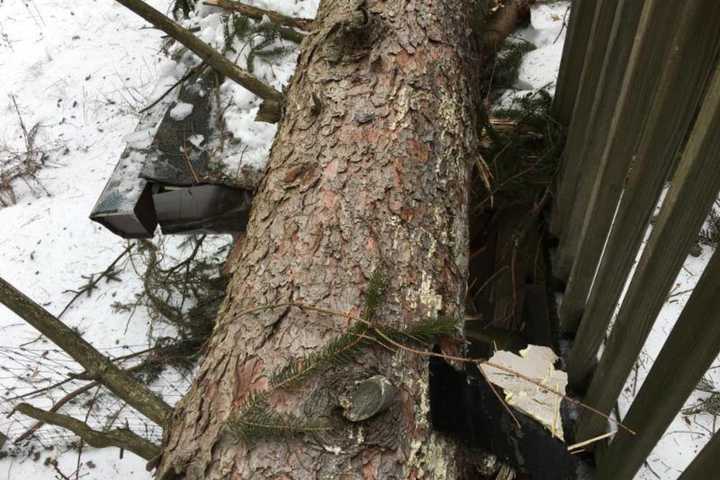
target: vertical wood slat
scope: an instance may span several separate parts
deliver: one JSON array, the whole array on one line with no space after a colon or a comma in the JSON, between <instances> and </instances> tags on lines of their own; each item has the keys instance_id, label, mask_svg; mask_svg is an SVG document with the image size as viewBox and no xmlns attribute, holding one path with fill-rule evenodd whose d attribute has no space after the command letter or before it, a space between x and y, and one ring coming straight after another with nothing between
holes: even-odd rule
<instances>
[{"instance_id":1,"label":"vertical wood slat","mask_svg":"<svg viewBox=\"0 0 720 480\"><path fill-rule=\"evenodd\" d=\"M707 474L710 472L720 472L720 433L716 432L713 437L681 475L677 480L707 480L711 477Z\"/></svg>"},{"instance_id":2,"label":"vertical wood slat","mask_svg":"<svg viewBox=\"0 0 720 480\"><path fill-rule=\"evenodd\" d=\"M568 21L567 32L563 49L563 53L556 86L556 93L552 109L553 116L563 125L567 126L570 122L583 68L584 59L587 54L588 41L592 22L592 12L594 5L594 0L575 0L572 5Z\"/></svg>"},{"instance_id":3,"label":"vertical wood slat","mask_svg":"<svg viewBox=\"0 0 720 480\"><path fill-rule=\"evenodd\" d=\"M708 22L704 13L715 0L690 0L680 5L662 0L649 0L642 14L659 42L663 36L673 35L673 47L667 57L664 71L625 185L623 195L591 293L568 362L569 383L578 391L583 391L596 363L596 354L603 340L647 226L668 173L688 131L709 75L714 67L718 30L714 22ZM698 43L697 38L705 40Z\"/></svg>"},{"instance_id":4,"label":"vertical wood slat","mask_svg":"<svg viewBox=\"0 0 720 480\"><path fill-rule=\"evenodd\" d=\"M664 65L664 53L669 47L669 39L664 46L652 45L641 36L635 40L644 2L622 0L616 16L617 29L615 45L609 45L606 54L607 67L604 87L597 95L592 116L593 120L584 143L588 148L580 154L588 157L596 167L582 176L578 193L572 207L563 241L558 252L558 266L573 264L559 313L562 331L576 332L579 321L622 189L623 179L629 166L635 144L634 137L625 133L642 125Z\"/></svg>"},{"instance_id":5,"label":"vertical wood slat","mask_svg":"<svg viewBox=\"0 0 720 480\"><path fill-rule=\"evenodd\" d=\"M675 280L720 189L720 171L717 154L720 150L720 65L716 64L714 75L667 196L619 311L611 334L584 401L603 412L609 412L616 401ZM578 439L590 438L605 431L606 423L601 417L581 414L578 424ZM713 0L695 0L702 6L697 12L720 14L720 4ZM720 33L714 37L703 37L708 45L715 45L715 53L720 47Z\"/></svg>"},{"instance_id":6,"label":"vertical wood slat","mask_svg":"<svg viewBox=\"0 0 720 480\"><path fill-rule=\"evenodd\" d=\"M591 46L590 57L598 59L589 64L586 73L589 77L580 89L565 151L566 160L579 169L574 186L564 179L558 190L558 202L565 202L561 242L556 256L555 271L558 278L567 278L577 250L583 223L591 197L593 182L602 170L602 150L607 141L609 126L620 94L644 0L615 0L604 3L594 19L598 25ZM649 95L644 91L639 89L638 94ZM661 58L661 54L650 52ZM585 89L586 84L592 89Z\"/></svg>"},{"instance_id":7,"label":"vertical wood slat","mask_svg":"<svg viewBox=\"0 0 720 480\"><path fill-rule=\"evenodd\" d=\"M638 433L634 436L621 429L616 435L604 457L595 476L595 480L632 480L667 428L720 352L720 254L715 254L705 271L691 298L657 358L630 410L622 423Z\"/></svg>"},{"instance_id":8,"label":"vertical wood slat","mask_svg":"<svg viewBox=\"0 0 720 480\"><path fill-rule=\"evenodd\" d=\"M569 214L569 207L575 194L579 177L586 160L578 155L578 151L583 141L590 118L590 110L598 88L600 75L604 64L604 55L593 54L598 51L605 51L610 37L617 5L620 0L595 0L593 10L592 19L587 40L587 45L571 118L571 122L563 158L561 177L556 197L556 206L552 220L551 229L555 232L566 231L566 219ZM562 266L555 267L556 273L562 270ZM580 12L590 18L590 12Z\"/></svg>"},{"instance_id":9,"label":"vertical wood slat","mask_svg":"<svg viewBox=\"0 0 720 480\"><path fill-rule=\"evenodd\" d=\"M588 46L595 5L594 0L575 0L571 6L561 63L556 84L555 94L552 109L553 117L566 128L570 123L582 75L584 61L588 53ZM558 178L562 177L567 161L562 161ZM556 212L560 211L561 207L556 202L552 211ZM560 222L555 222L553 226L560 227ZM559 235L560 231L554 231L555 235Z\"/></svg>"},{"instance_id":10,"label":"vertical wood slat","mask_svg":"<svg viewBox=\"0 0 720 480\"><path fill-rule=\"evenodd\" d=\"M585 401L605 412L610 410L618 397L691 246L697 240L697 234L720 191L720 170L716 153L720 151L720 67L718 67L666 200L628 291ZM614 438L596 476L597 480L631 480L706 371L720 351L720 254L715 254L706 268L692 295L655 361L649 374L622 423L639 433L634 437L621 429ZM581 414L578 427L578 439L590 438L604 431L607 423L602 417Z\"/></svg>"}]
</instances>

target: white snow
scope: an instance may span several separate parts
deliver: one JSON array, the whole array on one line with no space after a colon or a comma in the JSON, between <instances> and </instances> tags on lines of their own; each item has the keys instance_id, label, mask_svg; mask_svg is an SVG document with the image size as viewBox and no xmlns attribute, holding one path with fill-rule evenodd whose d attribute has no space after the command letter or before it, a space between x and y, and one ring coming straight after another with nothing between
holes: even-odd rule
<instances>
[{"instance_id":1,"label":"white snow","mask_svg":"<svg viewBox=\"0 0 720 480\"><path fill-rule=\"evenodd\" d=\"M156 99L200 60L192 54L169 49L180 61L169 60L161 51L163 35L113 0L87 0L77 3L54 0L0 1L0 151L23 151L24 137L10 96L16 100L26 126L40 125L36 145L47 153L46 164L38 176L47 193L17 181L18 204L0 210L0 275L56 315L73 295L64 291L82 285L82 276L100 272L124 249L125 242L86 218L126 145L140 150L150 144L158 118L136 130L140 109ZM84 338L108 355L117 356L148 347L149 314L141 307L131 313L114 312L113 302L131 302L142 287L126 263L120 282L102 283L90 298L83 296L61 319L84 333ZM5 398L33 390L81 369L51 344L41 341L21 346L36 339L38 334L0 305L0 394ZM532 26L515 34L539 47L525 56L515 90L505 95L505 101L546 86L553 91L566 29L563 24L570 2L533 5ZM259 105L258 98L228 80L220 90L221 105L228 106L225 115L226 128L233 138L222 159L232 172L246 166L262 171L276 127L253 121ZM687 419L679 415L636 478L644 480L674 479L715 429L714 418L702 414ZM706 246L699 258L689 258L644 348L644 362L631 377L619 405L622 413L641 384L711 253ZM70 436L58 429L44 427L40 438L49 451L39 444L39 460L11 457L0 460L0 479L38 480L55 477L52 468L42 464L47 457L57 459L62 472L75 471L78 453L63 448ZM117 450L84 448L81 477L87 480L119 478L149 479L153 476L144 470L145 461L126 451L121 460ZM217 48L225 44L219 9L202 5L186 25L200 27L199 36ZM293 52L276 61L255 60L255 75L281 90L296 67ZM319 0L258 0L250 3L296 16L313 17ZM158 442L159 429L118 403L118 422ZM172 404L181 396L189 380L171 371L152 386ZM18 414L6 419L9 404L0 405L0 431L13 438L31 423ZM39 407L48 408L62 391L32 400ZM249 51L239 42L233 60L244 66ZM179 255L181 238L164 239L171 254ZM150 0L151 5L167 13L170 0ZM88 410L77 404L65 412L81 416ZM205 138L195 137L190 142L210 149ZM29 362L43 358L34 371L24 371ZM720 368L708 374L720 385ZM101 426L106 419L90 417L90 424ZM701 394L695 393L687 403L695 402ZM178 118L188 110L179 105Z\"/></svg>"},{"instance_id":2,"label":"white snow","mask_svg":"<svg viewBox=\"0 0 720 480\"><path fill-rule=\"evenodd\" d=\"M143 149L149 147L154 137L155 133L155 128L145 128L140 130L135 131L127 135L123 138L126 143L131 147L137 149Z\"/></svg>"},{"instance_id":3,"label":"white snow","mask_svg":"<svg viewBox=\"0 0 720 480\"><path fill-rule=\"evenodd\" d=\"M177 121L181 121L188 117L192 112L194 108L192 104L182 102L178 102L170 111L170 116L173 120Z\"/></svg>"},{"instance_id":4,"label":"white snow","mask_svg":"<svg viewBox=\"0 0 720 480\"><path fill-rule=\"evenodd\" d=\"M0 127L0 154L22 151L25 145L19 118L11 101L14 97L27 128L40 124L35 145L47 154L44 166L37 177L47 192L16 181L17 204L0 210L0 275L53 313L58 315L73 295L65 290L77 288L85 282L81 275L96 274L106 268L124 248L127 243L87 218L123 150L130 146L132 157L150 144L161 118L153 114L142 118L138 111L158 98L201 60L174 44L164 54L163 34L113 0L88 0L79 4L55 0L0 1ZM82 295L61 319L82 332L85 339L111 357L146 349L151 328L155 336L173 333L151 322L148 312L141 306L130 312L115 312L111 306L116 302L130 303L143 288L134 270L144 266L122 262L121 282L101 282L91 297ZM52 383L82 369L13 314L0 305L0 390L3 400ZM263 170L276 126L254 122L259 99L228 80L219 92L223 107L227 107L226 128L233 138L225 160L231 165ZM33 480L52 478L57 474L43 461L53 458L66 475L76 470L78 452L65 448L73 436L58 428L44 426L35 442L37 461L24 456L0 458L0 480L22 478ZM145 461L126 451L121 460L117 448L94 450L86 446L82 453L80 477L88 480L116 478L150 479L153 475L145 471ZM161 430L108 395L101 396L88 422L99 429L108 419L98 411L116 414L116 425L124 425L158 443ZM183 23L189 27L200 27L199 36L219 48L224 42L220 9L201 5L198 12ZM254 74L281 90L294 71L295 55L292 50L270 64L257 57ZM171 369L151 386L171 404L180 398L190 381ZM313 17L319 0L279 0L249 2L297 16ZM0 431L12 439L27 429L32 422L18 413L6 419L11 403L4 401L0 409ZM30 400L37 407L48 408L67 391L58 389ZM183 236L163 239L170 258L189 253L180 247ZM82 418L88 410L81 404L64 407L63 413ZM208 256L228 241L227 235L206 243ZM236 41L237 63L246 64L247 45ZM170 0L150 0L153 6L169 15ZM181 104L173 109L176 120L190 113L190 106ZM189 138L194 145L211 148L200 134ZM163 101L174 102L177 89Z\"/></svg>"},{"instance_id":5,"label":"white snow","mask_svg":"<svg viewBox=\"0 0 720 480\"><path fill-rule=\"evenodd\" d=\"M76 3L57 0L0 2L0 70L4 78L0 84L0 156L6 151L23 151L25 146L19 119L9 96L14 96L26 128L40 124L36 146L47 153L46 163L38 176L47 193L32 192L23 182L16 182L17 204L0 210L0 275L56 315L73 296L64 290L77 288L86 281L81 276L103 271L125 247L124 241L88 219L90 211L126 145L142 149L151 140L154 126L136 131L139 109L150 103L186 72L161 54L162 34L113 0L92 0ZM63 321L83 332L84 338L111 357L147 348L150 319L143 307L132 313L118 313L112 310L113 302L132 302L142 285L126 261L120 282L101 282L91 297L82 296L62 317ZM37 333L4 307L0 305L0 395L5 399L44 386L82 369L51 344L43 340L21 346L38 338ZM35 442L38 458L8 457L0 460L0 479L42 480L56 477L52 468L42 464L48 458L57 460L62 471L69 474L75 470L78 454L65 448L72 435L47 425L39 432L40 443ZM144 470L146 461L127 451L120 460L118 450L84 448L80 477L88 480L116 478L151 479L152 475ZM153 440L159 441L160 429L112 399L99 398L104 411L118 412L117 422ZM4 401L0 404L0 431L13 439L32 423L18 414L5 418L12 404ZM152 386L171 403L177 401L188 381L171 372ZM45 409L66 392L58 389L31 402ZM82 417L87 410L81 404L67 407L64 412ZM154 7L167 12L169 0L151 0ZM169 240L169 252L178 254L179 239ZM107 420L93 415L88 422L99 427ZM37 366L22 377L28 364Z\"/></svg>"},{"instance_id":6,"label":"white snow","mask_svg":"<svg viewBox=\"0 0 720 480\"><path fill-rule=\"evenodd\" d=\"M509 108L515 100L542 88L552 95L555 91L555 84L558 74L567 27L566 23L569 15L570 2L566 1L560 1L551 3L537 3L531 7L531 25L512 34L511 38L531 42L536 48L523 56L523 60L518 73L518 78L513 90L507 90L498 101L497 108Z\"/></svg>"}]
</instances>

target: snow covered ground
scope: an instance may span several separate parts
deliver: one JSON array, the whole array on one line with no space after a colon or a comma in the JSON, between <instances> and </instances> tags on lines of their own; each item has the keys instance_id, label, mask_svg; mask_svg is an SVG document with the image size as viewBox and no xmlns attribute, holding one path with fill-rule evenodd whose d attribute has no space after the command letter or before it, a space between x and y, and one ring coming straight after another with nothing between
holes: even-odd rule
<instances>
[{"instance_id":1,"label":"snow covered ground","mask_svg":"<svg viewBox=\"0 0 720 480\"><path fill-rule=\"evenodd\" d=\"M21 152L26 148L19 117L28 129L37 124L36 147L46 153L45 164L37 176L42 188L33 185L35 192L22 182L15 182L18 204L0 209L0 275L56 315L73 296L64 290L77 288L85 281L80 277L103 271L125 247L125 242L88 219L88 214L124 146L123 137L133 130L137 121L136 111L151 99L160 71L167 66L160 52L161 34L111 0L74 3L57 0L29 0L0 2L0 70L4 75L0 87L0 146L9 151ZM116 301L130 302L142 286L136 276L123 272L120 282L102 283L90 298L82 297L63 317L64 321L83 332L85 338L107 354L115 356L146 348L149 318L141 308L132 316L114 313L110 305ZM2 397L7 398L47 385L70 372L82 370L52 345L41 341L21 346L37 338L37 334L9 311L0 306L0 351L2 355ZM28 458L6 458L0 462L0 479L35 479L55 477L54 469L43 464L47 458L58 459L58 468L67 474L76 470L77 452L63 452L62 444L69 436L47 426L41 432L38 453ZM81 479L148 478L143 460L127 452L120 461L117 449L99 450L85 449L82 456ZM24 431L30 423L17 414L6 420L10 404L3 404L0 430L12 439ZM17 378L30 360L46 357L24 382ZM142 432L146 427L139 415L122 415L131 427ZM51 407L52 396L34 401L39 407ZM152 4L165 12L168 0L155 0ZM160 433L146 425L153 437ZM91 419L91 423L101 424L102 419Z\"/></svg>"},{"instance_id":2,"label":"snow covered ground","mask_svg":"<svg viewBox=\"0 0 720 480\"><path fill-rule=\"evenodd\" d=\"M73 296L65 290L79 287L85 280L80 276L100 273L125 249L126 243L86 218L138 120L138 111L186 71L161 53L162 35L114 1L0 0L0 137L0 157L27 148L21 120L27 131L37 124L35 147L45 153L37 183L14 182L18 203L0 209L0 275L56 315ZM101 282L91 297L82 296L63 316L63 321L83 332L84 338L112 357L147 348L150 316L141 306L131 314L114 312L113 302L131 302L141 290L141 282L124 259L120 282ZM36 340L38 335L4 307L0 307L0 397L4 400L47 385L81 369L50 344ZM514 96L548 86L552 92L562 52L568 1L534 5L532 26L515 34L538 47L524 56ZM654 452L638 479L674 479L714 430L714 418L697 414L687 420L680 415ZM57 429L43 427L35 455L0 459L0 479L44 479L56 476L51 466L43 465L47 458L58 460L58 469L68 474L78 467L78 453L62 447L71 437ZM247 147L243 160L262 168L275 126L253 122L258 99L228 81L222 90L223 100L235 104L226 117L229 131ZM706 247L699 258L689 258L645 348L646 361L629 380L620 408L623 412L642 381L711 253ZM89 480L115 478L150 479L143 460L126 451L122 460L117 449L83 449L80 477ZM204 6L188 24L202 27L200 37L217 47L223 45L223 28L216 10ZM258 61L256 74L280 89L295 68L291 53L270 64ZM160 431L141 417L105 399L104 408L118 410L117 422L157 441ZM318 1L270 0L254 2L259 6L277 9L289 14L312 17ZM152 386L171 403L179 398L188 380L171 371ZM6 419L9 403L0 406L0 431L13 439L31 424L18 414ZM62 392L33 399L36 406L48 408ZM180 239L166 239L169 253L181 256ZM153 0L149 3L168 13L170 0ZM237 62L246 62L247 50L238 45ZM80 415L88 409L78 404L66 411ZM106 419L91 415L89 423L102 426ZM207 248L217 247L228 239L218 239ZM688 403L696 402L699 392Z\"/></svg>"},{"instance_id":3,"label":"snow covered ground","mask_svg":"<svg viewBox=\"0 0 720 480\"><path fill-rule=\"evenodd\" d=\"M43 164L35 181L16 181L12 184L17 204L0 208L0 275L54 314L59 314L73 295L65 290L81 287L85 276L102 272L125 248L127 243L87 218L138 120L138 112L185 73L187 66L170 60L161 52L163 34L113 0L66 2L58 0L9 0L0 2L0 139L0 165L27 149L25 132L35 132L34 145ZM18 413L7 419L12 403L6 400L48 385L82 369L52 345L38 338L37 333L0 305L0 431L12 440L32 424ZM62 316L63 321L82 332L85 339L110 356L122 356L149 346L150 315L142 306L129 313L118 313L111 308L114 302L130 303L143 288L126 257L121 263L120 282L101 282L90 298L84 295ZM0 460L0 479L53 479L57 473L45 461L58 460L58 468L68 476L80 465L80 479L151 478L142 459L126 451L122 460L117 449L96 450L85 448L79 461L77 452L64 449L73 436L46 425L38 434L39 440L30 458L9 456ZM222 93L236 103L227 128L249 146L247 158L261 167L276 127L252 122L254 97L230 85ZM158 441L160 430L129 409L107 398L98 400L96 410L116 414L115 425L127 425L137 433ZM182 395L189 381L171 370L152 386L171 404ZM201 34L215 45L223 39L219 15L206 6L192 23L209 25ZM293 71L293 59L288 56L272 69L259 65L257 74L280 88ZM317 1L277 1L267 5L294 14L313 15ZM48 408L68 389L56 389L31 401L39 407ZM182 255L181 237L164 239L169 255ZM230 240L226 236L207 243L208 255ZM151 5L168 14L171 0L150 0ZM87 422L100 427L108 420L95 411ZM74 405L63 411L83 417L87 405Z\"/></svg>"}]
</instances>

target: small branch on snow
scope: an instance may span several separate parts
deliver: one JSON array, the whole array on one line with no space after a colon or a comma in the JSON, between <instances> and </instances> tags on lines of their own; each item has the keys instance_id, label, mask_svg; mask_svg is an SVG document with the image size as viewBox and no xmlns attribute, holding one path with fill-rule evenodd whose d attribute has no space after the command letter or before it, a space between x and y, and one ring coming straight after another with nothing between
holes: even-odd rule
<instances>
[{"instance_id":1,"label":"small branch on snow","mask_svg":"<svg viewBox=\"0 0 720 480\"><path fill-rule=\"evenodd\" d=\"M135 244L129 244L104 271L99 273L96 278L94 273L88 276L83 276L87 281L87 283L77 290L67 290L63 293L75 293L73 297L66 305L63 309L57 316L58 319L62 317L78 298L83 294L91 295L92 291L96 288L98 283L105 277L107 283L112 280L117 281L121 281L117 277L118 272L115 268L118 263L131 251Z\"/></svg>"},{"instance_id":2,"label":"small branch on snow","mask_svg":"<svg viewBox=\"0 0 720 480\"><path fill-rule=\"evenodd\" d=\"M219 73L233 80L262 99L266 102L281 105L285 96L280 92L230 61L222 54L198 38L189 31L141 0L115 0L169 35L199 56L202 60Z\"/></svg>"},{"instance_id":3,"label":"small branch on snow","mask_svg":"<svg viewBox=\"0 0 720 480\"><path fill-rule=\"evenodd\" d=\"M48 412L53 413L57 411L72 400L82 394L100 385L102 383L95 380L70 392L57 401ZM29 438L41 428L46 422L39 420L12 442L16 444L19 444ZM125 370L129 373L135 373L141 371L146 368L159 362L158 358L149 358L138 364ZM152 350L149 349L142 352L138 352L138 355ZM81 378L80 375L74 378Z\"/></svg>"},{"instance_id":4,"label":"small branch on snow","mask_svg":"<svg viewBox=\"0 0 720 480\"><path fill-rule=\"evenodd\" d=\"M207 66L206 62L202 62L202 63L194 67L189 69L186 74L170 87L161 95L149 105L141 109L138 113L143 113L151 109L159 103L164 98L168 95L176 88L183 83L191 78L192 76L201 74Z\"/></svg>"},{"instance_id":5,"label":"small branch on snow","mask_svg":"<svg viewBox=\"0 0 720 480\"><path fill-rule=\"evenodd\" d=\"M203 3L206 5L218 7L228 10L235 11L255 20L261 21L265 15L272 23L280 26L291 27L306 31L311 31L313 26L313 19L291 17L272 10L267 10L253 6L234 0L208 0Z\"/></svg>"},{"instance_id":6,"label":"small branch on snow","mask_svg":"<svg viewBox=\"0 0 720 480\"><path fill-rule=\"evenodd\" d=\"M74 331L17 289L0 277L0 302L23 319L67 353L117 396L159 425L163 426L172 411L171 407L160 398L126 372L120 369L108 358L97 350Z\"/></svg>"},{"instance_id":7,"label":"small branch on snow","mask_svg":"<svg viewBox=\"0 0 720 480\"><path fill-rule=\"evenodd\" d=\"M160 452L160 448L156 445L127 429L116 429L106 432L95 431L85 423L70 416L49 412L36 408L29 404L24 403L17 406L16 410L23 414L43 422L61 427L71 431L80 437L91 446L96 448L115 447L128 450L147 460L155 458Z\"/></svg>"}]
</instances>

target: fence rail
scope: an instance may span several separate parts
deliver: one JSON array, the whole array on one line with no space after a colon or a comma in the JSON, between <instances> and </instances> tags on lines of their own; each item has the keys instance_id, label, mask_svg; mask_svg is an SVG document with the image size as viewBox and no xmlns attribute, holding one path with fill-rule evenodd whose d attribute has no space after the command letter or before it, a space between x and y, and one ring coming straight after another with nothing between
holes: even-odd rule
<instances>
[{"instance_id":1,"label":"fence rail","mask_svg":"<svg viewBox=\"0 0 720 480\"><path fill-rule=\"evenodd\" d=\"M720 32L714 19L720 19L720 3L715 0L689 0L680 3L661 0L575 0L553 109L559 120L568 124L568 139L557 189L551 230L560 238L554 273L567 283L559 312L561 329L575 338L567 360L570 385L584 396L584 402L607 414L611 412L704 221L720 191ZM720 253L711 260L623 421L638 434L618 433L598 461L598 480L631 480L720 351ZM718 463L720 441L717 434L680 478L698 479L702 469ZM608 423L598 415L581 414L575 431L578 442L595 437L608 429ZM645 246L640 250L653 213L669 180L669 189Z\"/></svg>"}]
</instances>

